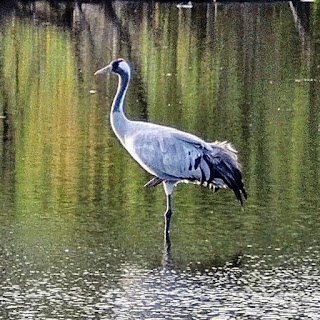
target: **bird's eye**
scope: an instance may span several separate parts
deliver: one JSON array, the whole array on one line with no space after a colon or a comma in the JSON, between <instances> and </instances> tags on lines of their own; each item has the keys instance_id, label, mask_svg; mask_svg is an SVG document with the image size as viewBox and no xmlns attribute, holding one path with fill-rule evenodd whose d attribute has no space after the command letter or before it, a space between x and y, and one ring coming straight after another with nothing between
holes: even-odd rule
<instances>
[{"instance_id":1,"label":"bird's eye","mask_svg":"<svg viewBox=\"0 0 320 320\"><path fill-rule=\"evenodd\" d=\"M119 65L119 61L117 60L113 62L112 67L113 70L117 69Z\"/></svg>"}]
</instances>

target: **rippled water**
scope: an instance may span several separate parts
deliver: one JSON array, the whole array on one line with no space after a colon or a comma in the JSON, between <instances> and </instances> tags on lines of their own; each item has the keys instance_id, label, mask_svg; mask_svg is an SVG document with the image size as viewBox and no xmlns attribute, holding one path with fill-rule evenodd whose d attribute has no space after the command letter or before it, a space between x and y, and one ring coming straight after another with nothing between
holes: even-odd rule
<instances>
[{"instance_id":1,"label":"rippled water","mask_svg":"<svg viewBox=\"0 0 320 320\"><path fill-rule=\"evenodd\" d=\"M290 3L194 4L192 10L177 9L176 4L159 3L116 2L104 4L77 4L60 2L55 5L42 1L24 2L16 6L8 3L0 8L0 262L0 319L320 319L320 204L318 191L320 186L320 33L319 7L310 3L294 8ZM206 189L191 185L178 185L173 198L174 211L171 228L171 251L167 251L163 241L165 198L161 187L150 190L142 187L151 178L129 157L115 137L107 120L117 81L113 76L97 80L92 73L120 55L131 62L133 76L127 99L127 113L129 117L173 126L196 134L208 140L231 140L238 149L249 197L243 212L230 191L222 190L215 194Z\"/></svg>"},{"instance_id":2,"label":"rippled water","mask_svg":"<svg viewBox=\"0 0 320 320\"><path fill-rule=\"evenodd\" d=\"M157 240L147 237L154 247L151 253L144 251L146 247L140 248L122 246L109 239L107 227L101 225L100 235L93 222L86 223L68 239L55 237L55 233L67 223L63 218L56 222L58 229L43 230L36 221L32 225L16 222L1 227L3 237L1 256L1 315L3 319L68 319L72 318L127 319L265 319L320 319L319 311L320 257L318 240L310 241L314 245L304 249L303 256L290 246L262 247L253 243L244 247L242 252L229 261L210 260L210 255L205 260L197 261L192 257L185 263L181 261L188 253L182 254L174 246L169 254L158 245ZM31 245L33 232L29 228L36 228L40 233ZM190 242L186 241L183 245L187 252ZM93 235L86 239L86 231ZM46 241L52 237L55 241Z\"/></svg>"},{"instance_id":3,"label":"rippled water","mask_svg":"<svg viewBox=\"0 0 320 320\"><path fill-rule=\"evenodd\" d=\"M99 249L94 252L87 252L88 259L87 268L77 266L76 252L71 252L66 249L60 256L66 263L63 268L53 263L50 268L42 269L32 264L26 256L10 256L11 251L6 258L15 262L15 269L3 274L1 305L4 311L3 316L10 318L39 319L99 318L104 319L207 319L211 318L226 319L242 318L249 319L319 319L319 250L311 247L304 258L290 254L283 254L280 248L268 248L268 254L258 250L258 254L249 254L253 248L248 248L247 253L240 257L236 265L228 264L221 267L187 267L183 269L175 269L168 259L162 267L151 268L135 263L128 263L122 253L117 250L110 251ZM116 264L110 264L110 260L116 260Z\"/></svg>"}]
</instances>

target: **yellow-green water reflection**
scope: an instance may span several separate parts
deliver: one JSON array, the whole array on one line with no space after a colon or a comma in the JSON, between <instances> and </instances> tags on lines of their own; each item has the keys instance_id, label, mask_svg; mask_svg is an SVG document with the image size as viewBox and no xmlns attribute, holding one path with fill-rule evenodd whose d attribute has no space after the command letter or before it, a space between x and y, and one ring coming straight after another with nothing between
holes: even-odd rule
<instances>
[{"instance_id":1,"label":"yellow-green water reflection","mask_svg":"<svg viewBox=\"0 0 320 320\"><path fill-rule=\"evenodd\" d=\"M189 265L217 266L237 260L242 255L277 249L303 257L307 248L319 246L320 116L319 11L316 6L310 17L309 27L302 34L295 26L290 7L284 4L262 5L200 5L191 10L178 10L175 5L161 4L114 3L113 7L87 4L68 7L72 14L71 25L61 25L61 16L43 2L36 2L33 7L35 19L13 15L2 19L0 35L0 116L0 133L2 140L0 151L1 242L44 268L52 264L67 265L75 270L91 264L90 254L104 248L107 257L113 247L126 262L159 267L162 259L162 239L165 199L162 189L146 190L142 187L149 177L126 153L114 136L108 121L109 108L116 88L117 78L111 76L103 80L93 78L94 71L120 55L131 62L134 72L127 99L127 116L173 126L199 135L208 140L230 140L238 147L249 197L244 213L230 192L222 191L214 195L208 190L188 185L179 185L174 195L174 214L172 224L172 260L181 269ZM68 261L61 256L73 248L76 253Z\"/></svg>"},{"instance_id":2,"label":"yellow-green water reflection","mask_svg":"<svg viewBox=\"0 0 320 320\"><path fill-rule=\"evenodd\" d=\"M104 5L59 3L58 9L42 1L17 7L16 14L1 11L0 52L0 203L1 280L5 303L12 308L4 316L24 315L19 308L30 308L31 316L43 318L59 316L84 318L97 312L113 318L140 308L136 301L140 295L150 303L158 301L164 319L168 310L162 304L163 292L182 292L192 303L194 318L221 316L242 316L254 308L255 314L266 307L274 316L281 307L285 307L288 317L297 316L291 296L317 287L319 250L320 112L319 7L311 7L308 25L296 26L288 3L232 5L196 4L192 10L178 10L174 4L116 2ZM94 78L93 72L120 55L130 61L134 72L127 100L127 116L173 126L199 135L208 140L231 140L238 149L249 199L243 212L231 193L223 190L213 195L209 190L189 185L179 185L174 194L174 212L172 224L172 253L163 260L163 217L165 198L162 189L146 190L142 187L150 177L128 155L114 136L108 121L109 110L116 88L117 77L111 76L103 80ZM318 297L306 295L299 300L299 305L311 314ZM279 307L271 303L269 291L278 293L283 299ZM168 265L182 274L158 274L159 268ZM284 274L291 285L279 288L278 281ZM137 313L136 319L154 315L151 306L150 313ZM187 309L171 309L171 314L183 315ZM269 305L261 297L260 292L267 292ZM235 310L235 305L242 306L242 313ZM230 311L221 301L230 302ZM235 269L220 269L227 264ZM149 285L154 291L154 300L150 294ZM129 304L120 308L123 301Z\"/></svg>"},{"instance_id":3,"label":"yellow-green water reflection","mask_svg":"<svg viewBox=\"0 0 320 320\"><path fill-rule=\"evenodd\" d=\"M311 31L307 49L295 28L290 11L282 5L266 6L252 5L249 13L244 6L240 15L232 6L219 6L214 15L212 6L200 6L193 11L172 10L172 5L142 5L137 17L131 17L131 6L118 3L113 13L107 7L105 16L98 6L74 7L75 17L74 26L67 30L57 26L15 17L3 20L2 46L1 91L2 110L6 117L2 123L2 132L5 122L11 138L3 147L14 150L13 170L14 178L6 176L15 185L12 200L16 219L38 219L37 212L48 216L69 214L66 233L80 222L82 214L103 216L107 223L104 227L105 231L119 225L127 238L135 238L141 248L151 242L148 236L157 235L153 245L161 238L164 197L161 190L144 190L142 186L149 177L127 155L115 139L107 119L117 80L111 77L102 82L93 77L94 70L118 56L127 56L135 70L127 101L127 111L130 116L170 125L199 134L207 140L228 139L236 145L240 152L249 199L245 213L241 212L231 193L222 192L213 196L209 191L190 186L179 186L174 197L175 212L173 234L177 249L188 241L193 256L205 245L205 251L234 254L252 242L277 241L286 237L292 245L291 234L305 237L299 219L318 220L319 152L319 92L319 63L315 46L318 36ZM302 226L313 234L314 222ZM44 9L39 2L36 8L40 17ZM12 186L4 184L12 193ZM94 20L97 15L101 15L99 21ZM5 151L1 155L5 162Z\"/></svg>"}]
</instances>

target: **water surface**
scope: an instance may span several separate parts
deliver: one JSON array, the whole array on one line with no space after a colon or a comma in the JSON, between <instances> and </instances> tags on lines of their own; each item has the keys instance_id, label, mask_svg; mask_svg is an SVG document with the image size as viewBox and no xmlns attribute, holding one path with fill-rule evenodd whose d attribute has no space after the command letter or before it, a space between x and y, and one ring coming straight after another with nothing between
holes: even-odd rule
<instances>
[{"instance_id":1,"label":"water surface","mask_svg":"<svg viewBox=\"0 0 320 320\"><path fill-rule=\"evenodd\" d=\"M288 3L258 4L197 4L190 10L179 10L175 4L116 2L111 5L89 4L76 5L59 3L57 7L38 1L1 12L0 51L0 176L0 264L1 318L6 319L236 319L319 319L320 207L318 191L320 178L320 104L319 7L306 5L300 21ZM133 77L127 99L127 113L129 117L168 125L197 134L209 141L231 140L239 151L249 198L243 212L231 192L224 190L216 194L193 185L178 185L173 198L174 212L171 228L171 253L166 253L163 242L163 213L165 209L165 197L161 186L153 190L142 188L150 177L131 159L114 136L108 121L110 107L117 85L116 76L96 79L92 73L117 57L126 57L133 69Z\"/></svg>"}]
</instances>

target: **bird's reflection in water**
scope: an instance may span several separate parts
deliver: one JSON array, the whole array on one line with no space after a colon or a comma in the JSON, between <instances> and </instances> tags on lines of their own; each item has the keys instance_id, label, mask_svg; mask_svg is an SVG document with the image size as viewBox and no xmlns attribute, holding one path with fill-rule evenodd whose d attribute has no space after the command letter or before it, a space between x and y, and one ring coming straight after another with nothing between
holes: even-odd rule
<instances>
[{"instance_id":1,"label":"bird's reflection in water","mask_svg":"<svg viewBox=\"0 0 320 320\"><path fill-rule=\"evenodd\" d=\"M164 233L164 240L163 253L162 266L164 270L169 270L171 269L173 265L171 253L171 243L169 231L168 233L165 228Z\"/></svg>"}]
</instances>

